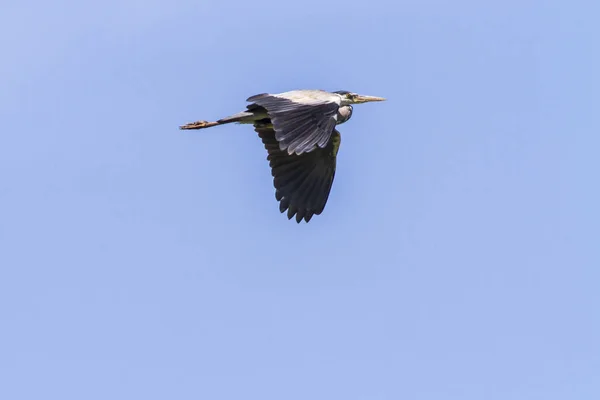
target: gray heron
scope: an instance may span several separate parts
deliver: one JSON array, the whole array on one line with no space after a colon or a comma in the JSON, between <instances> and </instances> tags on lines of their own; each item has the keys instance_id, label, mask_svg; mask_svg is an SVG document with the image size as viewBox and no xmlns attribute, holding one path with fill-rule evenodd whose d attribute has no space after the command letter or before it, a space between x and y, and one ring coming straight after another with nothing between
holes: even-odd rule
<instances>
[{"instance_id":1,"label":"gray heron","mask_svg":"<svg viewBox=\"0 0 600 400\"><path fill-rule=\"evenodd\" d=\"M246 110L213 122L199 121L180 126L182 130L201 129L232 123L253 124L267 151L275 189L275 196L279 204L281 214L287 210L288 219L295 217L299 224L303 219L307 222L315 215L321 214L325 207L330 193L336 169L336 159L342 137L335 126L346 122L351 118L354 104L386 100L384 98L362 95L346 91L329 92L321 90L294 90L277 94L262 93L248 98Z\"/></svg>"}]
</instances>

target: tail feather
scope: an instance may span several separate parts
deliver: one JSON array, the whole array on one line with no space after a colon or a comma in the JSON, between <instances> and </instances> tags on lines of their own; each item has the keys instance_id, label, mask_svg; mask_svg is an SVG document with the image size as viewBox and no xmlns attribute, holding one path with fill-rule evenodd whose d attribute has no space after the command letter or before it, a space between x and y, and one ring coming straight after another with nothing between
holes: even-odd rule
<instances>
[{"instance_id":1,"label":"tail feather","mask_svg":"<svg viewBox=\"0 0 600 400\"><path fill-rule=\"evenodd\" d=\"M223 118L217 121L217 122L221 124L237 122L242 122L255 119L255 114L251 112L245 111L243 111L228 117Z\"/></svg>"}]
</instances>

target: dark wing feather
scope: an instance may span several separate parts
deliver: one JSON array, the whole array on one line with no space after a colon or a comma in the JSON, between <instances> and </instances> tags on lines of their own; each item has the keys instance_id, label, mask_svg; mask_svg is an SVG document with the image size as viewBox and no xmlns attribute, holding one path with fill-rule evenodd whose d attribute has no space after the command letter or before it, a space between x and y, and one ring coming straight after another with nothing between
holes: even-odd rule
<instances>
[{"instance_id":1,"label":"dark wing feather","mask_svg":"<svg viewBox=\"0 0 600 400\"><path fill-rule=\"evenodd\" d=\"M341 140L340 133L336 129L331 136L331 140L322 148L317 148L311 152L299 155L295 154L289 154L281 149L276 138L276 133L270 123L255 123L255 129L262 141L268 153L267 159L271 168L274 181L276 199L280 202L280 210L283 214L287 209L288 220L295 216L298 223L303 219L308 223L314 214L320 215L325 208L332 186L336 169L336 158Z\"/></svg>"},{"instance_id":2,"label":"dark wing feather","mask_svg":"<svg viewBox=\"0 0 600 400\"><path fill-rule=\"evenodd\" d=\"M337 122L337 113L340 105L334 101L314 101L310 103L302 103L285 98L267 94L262 94L250 97L248 101L266 109L274 127L276 133L275 137L281 150L287 150L288 154L301 154L313 151L316 148L324 148L329 142Z\"/></svg>"}]
</instances>

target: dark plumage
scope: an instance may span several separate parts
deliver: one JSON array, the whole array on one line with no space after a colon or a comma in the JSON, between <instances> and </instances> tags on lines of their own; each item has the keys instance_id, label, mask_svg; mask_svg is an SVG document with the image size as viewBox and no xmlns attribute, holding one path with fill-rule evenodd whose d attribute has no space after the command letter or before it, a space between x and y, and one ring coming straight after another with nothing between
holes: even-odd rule
<instances>
[{"instance_id":1,"label":"dark plumage","mask_svg":"<svg viewBox=\"0 0 600 400\"><path fill-rule=\"evenodd\" d=\"M295 154L289 154L280 148L275 132L270 122L255 123L255 129L262 141L268 153L267 159L271 168L274 184L276 191L275 195L280 204L280 209L282 213L287 210L287 215L290 220L295 214L297 223L303 219L308 223L314 214L319 215L324 209L330 193L336 170L336 157L341 141L341 137L338 131L334 130L331 139L324 148L317 148L310 152L299 155Z\"/></svg>"},{"instance_id":2,"label":"dark plumage","mask_svg":"<svg viewBox=\"0 0 600 400\"><path fill-rule=\"evenodd\" d=\"M317 104L301 104L288 99L265 94L250 97L248 101L253 102L266 110L273 124L276 128L276 138L280 145L282 150L287 150L289 154L300 154L311 151L317 146L322 148L327 144L336 125L339 104L334 102L324 102Z\"/></svg>"}]
</instances>

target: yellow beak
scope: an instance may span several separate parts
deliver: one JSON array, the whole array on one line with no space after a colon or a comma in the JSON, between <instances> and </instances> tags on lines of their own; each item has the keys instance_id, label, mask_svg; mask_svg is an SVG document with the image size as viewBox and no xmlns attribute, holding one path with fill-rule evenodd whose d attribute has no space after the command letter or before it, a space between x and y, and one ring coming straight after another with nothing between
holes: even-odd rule
<instances>
[{"instance_id":1,"label":"yellow beak","mask_svg":"<svg viewBox=\"0 0 600 400\"><path fill-rule=\"evenodd\" d=\"M363 95L358 95L353 99L353 103L357 104L371 102L385 101L387 99L380 97L371 96Z\"/></svg>"}]
</instances>

